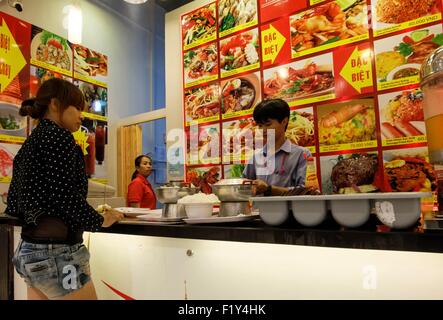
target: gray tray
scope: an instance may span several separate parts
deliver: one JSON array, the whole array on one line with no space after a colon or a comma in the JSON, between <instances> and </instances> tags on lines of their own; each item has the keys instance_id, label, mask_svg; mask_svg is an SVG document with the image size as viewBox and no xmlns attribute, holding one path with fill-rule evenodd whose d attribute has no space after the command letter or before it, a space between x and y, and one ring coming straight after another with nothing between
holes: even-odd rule
<instances>
[{"instance_id":1,"label":"gray tray","mask_svg":"<svg viewBox=\"0 0 443 320\"><path fill-rule=\"evenodd\" d=\"M252 197L251 200L256 208L260 210L260 216L264 222L270 225L280 225L288 218L289 212L289 208L291 208L295 219L304 226L310 227L317 226L325 220L327 214L327 210L330 209L333 217L340 225L352 228L361 226L368 221L372 208L374 208L378 217L382 223L390 227L400 229L407 228L413 225L419 219L421 210L421 203L419 199L432 196L431 192L412 192L408 193L369 193L338 195L302 196L274 197Z\"/></svg>"}]
</instances>

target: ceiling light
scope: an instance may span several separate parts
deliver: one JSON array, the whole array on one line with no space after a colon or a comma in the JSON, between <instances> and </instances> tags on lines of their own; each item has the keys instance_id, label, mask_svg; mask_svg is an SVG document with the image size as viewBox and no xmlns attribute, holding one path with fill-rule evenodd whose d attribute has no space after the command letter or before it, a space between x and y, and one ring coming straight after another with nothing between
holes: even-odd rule
<instances>
[{"instance_id":1,"label":"ceiling light","mask_svg":"<svg viewBox=\"0 0 443 320\"><path fill-rule=\"evenodd\" d=\"M147 2L149 0L123 0L126 2L132 4L142 4Z\"/></svg>"},{"instance_id":2,"label":"ceiling light","mask_svg":"<svg viewBox=\"0 0 443 320\"><path fill-rule=\"evenodd\" d=\"M82 35L83 19L81 7L73 5L70 8L68 16L68 40L72 43L77 44L81 44L82 40Z\"/></svg>"}]
</instances>

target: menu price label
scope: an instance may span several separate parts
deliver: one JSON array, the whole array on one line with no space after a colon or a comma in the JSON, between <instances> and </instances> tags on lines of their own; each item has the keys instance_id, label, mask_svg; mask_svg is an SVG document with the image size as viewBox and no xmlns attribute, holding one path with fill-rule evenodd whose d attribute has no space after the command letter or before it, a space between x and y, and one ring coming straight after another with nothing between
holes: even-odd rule
<instances>
[{"instance_id":1,"label":"menu price label","mask_svg":"<svg viewBox=\"0 0 443 320\"><path fill-rule=\"evenodd\" d=\"M407 77L390 81L383 82L379 82L377 86L379 91L391 89L399 87L411 85L419 83L420 81L419 74L415 76Z\"/></svg>"},{"instance_id":2,"label":"menu price label","mask_svg":"<svg viewBox=\"0 0 443 320\"><path fill-rule=\"evenodd\" d=\"M80 80L97 85L101 87L107 88L107 83L103 82L93 78L79 74L80 73L75 72L74 74L74 78Z\"/></svg>"},{"instance_id":3,"label":"menu price label","mask_svg":"<svg viewBox=\"0 0 443 320\"><path fill-rule=\"evenodd\" d=\"M61 68L56 67L48 63L34 59L31 59L31 64L39 67L45 69L67 76L72 76L72 72L69 70L68 70Z\"/></svg>"},{"instance_id":4,"label":"menu price label","mask_svg":"<svg viewBox=\"0 0 443 320\"><path fill-rule=\"evenodd\" d=\"M328 0L310 0L310 5L313 5L321 3L326 1Z\"/></svg>"},{"instance_id":5,"label":"menu price label","mask_svg":"<svg viewBox=\"0 0 443 320\"><path fill-rule=\"evenodd\" d=\"M316 147L314 146L310 146L308 147L304 147L310 151L311 155L314 155L316 152Z\"/></svg>"},{"instance_id":6,"label":"menu price label","mask_svg":"<svg viewBox=\"0 0 443 320\"><path fill-rule=\"evenodd\" d=\"M242 162L249 161L253 156L253 151L245 153L243 151L241 154L237 154L223 155L223 162L224 164L228 164L238 162Z\"/></svg>"},{"instance_id":7,"label":"menu price label","mask_svg":"<svg viewBox=\"0 0 443 320\"><path fill-rule=\"evenodd\" d=\"M382 141L382 145L383 147L394 146L411 144L418 143L423 143L427 141L426 135L422 135L418 136L403 137L392 139L387 139Z\"/></svg>"},{"instance_id":8,"label":"menu price label","mask_svg":"<svg viewBox=\"0 0 443 320\"><path fill-rule=\"evenodd\" d=\"M186 126L189 126L199 124L207 123L211 122L218 121L220 117L218 116L220 115L216 115L214 116L203 118L186 121Z\"/></svg>"},{"instance_id":9,"label":"menu price label","mask_svg":"<svg viewBox=\"0 0 443 320\"><path fill-rule=\"evenodd\" d=\"M291 101L288 103L290 107L295 106L303 105L307 104L311 104L324 101L336 99L336 94L334 93L331 94L323 95L322 96L310 98Z\"/></svg>"},{"instance_id":10,"label":"menu price label","mask_svg":"<svg viewBox=\"0 0 443 320\"><path fill-rule=\"evenodd\" d=\"M223 120L233 118L250 115L252 114L254 109L252 108L250 109L245 110L229 113L223 114L222 118Z\"/></svg>"},{"instance_id":11,"label":"menu price label","mask_svg":"<svg viewBox=\"0 0 443 320\"><path fill-rule=\"evenodd\" d=\"M200 157L197 155L188 155L187 164L190 165L203 165L216 164L220 163L220 157L216 157L204 158Z\"/></svg>"},{"instance_id":12,"label":"menu price label","mask_svg":"<svg viewBox=\"0 0 443 320\"><path fill-rule=\"evenodd\" d=\"M254 20L249 22L245 24L223 31L219 33L219 37L221 38L234 33L240 31L244 29L248 29L249 28L257 25L258 24L258 20L256 19Z\"/></svg>"},{"instance_id":13,"label":"menu price label","mask_svg":"<svg viewBox=\"0 0 443 320\"><path fill-rule=\"evenodd\" d=\"M188 88L203 84L209 82L213 81L218 79L218 75L213 75L208 77L200 78L199 80L191 82L189 82L185 84L185 88Z\"/></svg>"},{"instance_id":14,"label":"menu price label","mask_svg":"<svg viewBox=\"0 0 443 320\"><path fill-rule=\"evenodd\" d=\"M0 134L0 141L4 142L19 143L23 143L26 139L25 137L11 136Z\"/></svg>"},{"instance_id":15,"label":"menu price label","mask_svg":"<svg viewBox=\"0 0 443 320\"><path fill-rule=\"evenodd\" d=\"M108 184L109 180L110 179L96 178L90 178L92 179L88 179L94 182L100 183L106 185Z\"/></svg>"},{"instance_id":16,"label":"menu price label","mask_svg":"<svg viewBox=\"0 0 443 320\"><path fill-rule=\"evenodd\" d=\"M399 31L411 28L412 27L418 26L434 22L441 20L442 16L441 13L439 13L432 15L423 17L410 21L399 24L386 28L379 30L374 30L374 37L378 37ZM375 22L375 27L377 26Z\"/></svg>"},{"instance_id":17,"label":"menu price label","mask_svg":"<svg viewBox=\"0 0 443 320\"><path fill-rule=\"evenodd\" d=\"M378 141L374 140L372 141L368 141L352 143L345 144L331 145L320 145L320 152L323 153L340 151L351 150L363 149L372 148L376 148L377 146L377 142Z\"/></svg>"},{"instance_id":18,"label":"menu price label","mask_svg":"<svg viewBox=\"0 0 443 320\"><path fill-rule=\"evenodd\" d=\"M204 44L208 42L212 42L212 41L216 40L216 34L214 34L209 37L201 39L188 45L184 45L183 49L185 50L185 51Z\"/></svg>"},{"instance_id":19,"label":"menu price label","mask_svg":"<svg viewBox=\"0 0 443 320\"><path fill-rule=\"evenodd\" d=\"M0 183L10 183L12 181L12 177L6 177L0 176Z\"/></svg>"},{"instance_id":20,"label":"menu price label","mask_svg":"<svg viewBox=\"0 0 443 320\"><path fill-rule=\"evenodd\" d=\"M260 62L243 67L232 70L227 71L222 69L221 73L221 77L224 78L232 76L238 74L243 73L260 68Z\"/></svg>"},{"instance_id":21,"label":"menu price label","mask_svg":"<svg viewBox=\"0 0 443 320\"><path fill-rule=\"evenodd\" d=\"M90 119L102 121L104 122L108 122L108 118L104 116L99 115L85 112L82 112L82 114L85 118Z\"/></svg>"}]
</instances>

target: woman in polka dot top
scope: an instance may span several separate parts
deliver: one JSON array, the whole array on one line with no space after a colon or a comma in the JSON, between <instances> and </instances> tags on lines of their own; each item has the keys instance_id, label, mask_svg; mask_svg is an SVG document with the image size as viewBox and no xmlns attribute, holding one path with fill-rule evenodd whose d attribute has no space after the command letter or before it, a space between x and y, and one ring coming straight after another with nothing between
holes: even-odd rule
<instances>
[{"instance_id":1,"label":"woman in polka dot top","mask_svg":"<svg viewBox=\"0 0 443 320\"><path fill-rule=\"evenodd\" d=\"M79 129L82 121L81 112L86 104L81 91L70 82L55 78L44 82L37 93L37 97L23 102L20 111L21 116L29 116L40 121L32 132L15 157L13 167L13 176L9 191L6 213L19 218L23 224L21 241L14 255L13 261L17 271L25 280L28 285L28 299L96 299L95 289L91 281L89 266L89 253L83 245L82 231L98 231L102 227L108 227L123 218L122 214L111 209L100 214L86 202L88 185L83 154L81 148L75 143L72 133ZM65 270L72 270L70 274L65 274Z\"/></svg>"}]
</instances>

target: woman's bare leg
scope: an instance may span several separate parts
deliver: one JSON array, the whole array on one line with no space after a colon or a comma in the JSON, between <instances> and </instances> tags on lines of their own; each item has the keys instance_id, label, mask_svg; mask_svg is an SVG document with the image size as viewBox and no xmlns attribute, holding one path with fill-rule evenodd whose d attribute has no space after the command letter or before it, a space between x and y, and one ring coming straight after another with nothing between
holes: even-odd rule
<instances>
[{"instance_id":1,"label":"woman's bare leg","mask_svg":"<svg viewBox=\"0 0 443 320\"><path fill-rule=\"evenodd\" d=\"M87 284L80 289L72 293L62 297L56 300L97 300L97 296L96 291L94 285L92 281L89 281Z\"/></svg>"},{"instance_id":2,"label":"woman's bare leg","mask_svg":"<svg viewBox=\"0 0 443 320\"><path fill-rule=\"evenodd\" d=\"M32 287L30 289L28 286L27 291L27 299L30 300L48 300L48 299L41 291L37 289Z\"/></svg>"}]
</instances>

